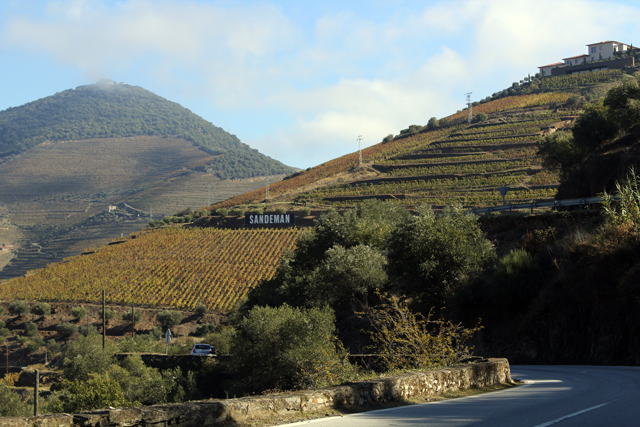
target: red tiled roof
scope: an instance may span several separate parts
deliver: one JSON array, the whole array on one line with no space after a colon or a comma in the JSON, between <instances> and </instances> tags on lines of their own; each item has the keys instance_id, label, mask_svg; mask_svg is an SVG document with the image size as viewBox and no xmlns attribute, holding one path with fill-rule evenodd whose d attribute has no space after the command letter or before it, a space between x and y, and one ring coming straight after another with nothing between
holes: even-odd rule
<instances>
[{"instance_id":1,"label":"red tiled roof","mask_svg":"<svg viewBox=\"0 0 640 427\"><path fill-rule=\"evenodd\" d=\"M580 55L566 58L562 58L564 59L562 60L573 59L584 57L588 57L590 55L584 54Z\"/></svg>"},{"instance_id":2,"label":"red tiled roof","mask_svg":"<svg viewBox=\"0 0 640 427\"><path fill-rule=\"evenodd\" d=\"M564 65L564 63L560 62L556 63L542 66L537 67L539 68L543 68L553 66L560 65Z\"/></svg>"}]
</instances>

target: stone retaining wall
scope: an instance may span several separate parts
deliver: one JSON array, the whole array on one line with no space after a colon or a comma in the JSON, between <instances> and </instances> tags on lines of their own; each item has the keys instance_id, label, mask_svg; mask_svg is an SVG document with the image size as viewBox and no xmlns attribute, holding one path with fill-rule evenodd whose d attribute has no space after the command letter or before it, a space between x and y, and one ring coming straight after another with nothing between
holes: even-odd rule
<instances>
[{"instance_id":1,"label":"stone retaining wall","mask_svg":"<svg viewBox=\"0 0 640 427\"><path fill-rule=\"evenodd\" d=\"M490 359L483 362L456 367L361 382L315 390L310 390L270 395L222 400L208 400L183 403L101 410L75 414L61 414L22 418L0 418L0 427L124 427L213 426L225 422L236 422L257 421L279 415L301 412L316 412L328 408L356 406L364 407L373 406L392 401L399 401L416 396L427 396L471 388L511 382L509 365L507 359Z\"/></svg>"}]
</instances>

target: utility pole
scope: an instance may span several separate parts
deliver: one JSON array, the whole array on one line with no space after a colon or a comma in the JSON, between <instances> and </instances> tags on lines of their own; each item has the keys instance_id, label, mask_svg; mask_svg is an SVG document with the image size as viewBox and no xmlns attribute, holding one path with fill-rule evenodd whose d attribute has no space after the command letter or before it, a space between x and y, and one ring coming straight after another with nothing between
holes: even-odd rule
<instances>
[{"instance_id":1,"label":"utility pole","mask_svg":"<svg viewBox=\"0 0 640 427\"><path fill-rule=\"evenodd\" d=\"M35 373L34 382L35 380L34 389L34 416L38 416L39 404L39 370L37 369L36 368Z\"/></svg>"},{"instance_id":2,"label":"utility pole","mask_svg":"<svg viewBox=\"0 0 640 427\"><path fill-rule=\"evenodd\" d=\"M358 166L361 166L362 164L362 157L361 146L361 142L363 139L362 135L359 135L357 139L359 144L359 159Z\"/></svg>"},{"instance_id":3,"label":"utility pole","mask_svg":"<svg viewBox=\"0 0 640 427\"><path fill-rule=\"evenodd\" d=\"M472 111L471 96L472 92L470 92L466 94L468 109L468 123L470 126L472 119Z\"/></svg>"},{"instance_id":4,"label":"utility pole","mask_svg":"<svg viewBox=\"0 0 640 427\"><path fill-rule=\"evenodd\" d=\"M102 346L103 350L105 349L106 331L106 305L105 290L103 290L102 293L102 313L103 321L102 342Z\"/></svg>"},{"instance_id":5,"label":"utility pole","mask_svg":"<svg viewBox=\"0 0 640 427\"><path fill-rule=\"evenodd\" d=\"M266 177L265 178L266 182L265 189L265 201L268 201L269 199L269 167L267 167Z\"/></svg>"}]
</instances>

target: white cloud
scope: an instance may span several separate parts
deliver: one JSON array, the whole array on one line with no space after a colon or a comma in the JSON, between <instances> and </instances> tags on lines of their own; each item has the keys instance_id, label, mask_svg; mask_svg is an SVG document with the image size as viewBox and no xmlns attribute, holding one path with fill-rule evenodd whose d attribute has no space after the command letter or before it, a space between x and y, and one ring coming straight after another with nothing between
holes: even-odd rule
<instances>
[{"instance_id":1,"label":"white cloud","mask_svg":"<svg viewBox=\"0 0 640 427\"><path fill-rule=\"evenodd\" d=\"M328 3L306 28L276 2L219 2L163 0L131 0L114 3L106 1L68 0L48 3L43 16L6 16L0 35L0 44L25 51L43 52L72 67L80 68L91 78L108 77L129 83L124 77L136 76L139 86L165 88L163 92L179 96L188 108L188 98L209 100L212 108L209 116L215 124L216 111L237 115L234 131L268 155L276 145L301 153L291 165L308 166L348 152L358 134L364 135L367 146L411 124L425 124L430 116L445 116L464 106L464 93L472 90L479 99L537 70L537 66L586 52L585 44L610 39L629 43L640 34L634 22L640 21L640 9L615 3L586 0L485 0L443 1L435 3L398 2L397 12L380 16L365 13L348 3ZM266 134L250 126L257 116L274 112L274 116L290 118L270 127L277 130ZM314 143L301 149L303 141Z\"/></svg>"}]
</instances>

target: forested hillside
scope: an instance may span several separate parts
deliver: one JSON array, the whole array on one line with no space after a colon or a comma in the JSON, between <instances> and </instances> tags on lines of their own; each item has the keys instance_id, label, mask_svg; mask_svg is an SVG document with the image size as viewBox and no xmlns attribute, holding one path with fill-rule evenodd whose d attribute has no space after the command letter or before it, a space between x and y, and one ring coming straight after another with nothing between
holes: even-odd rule
<instances>
[{"instance_id":1,"label":"forested hillside","mask_svg":"<svg viewBox=\"0 0 640 427\"><path fill-rule=\"evenodd\" d=\"M105 138L117 138L139 136L160 136L186 139L208 153L216 156L209 164L221 179L250 177L265 175L268 168L272 174L290 173L293 169L250 148L236 137L217 127L176 103L169 101L142 88L104 80L97 84L77 87L18 107L10 108L0 112L0 158L22 153L45 141L63 141Z\"/></svg>"}]
</instances>

